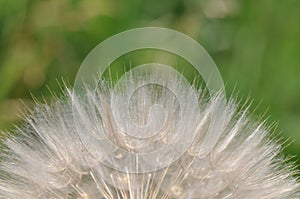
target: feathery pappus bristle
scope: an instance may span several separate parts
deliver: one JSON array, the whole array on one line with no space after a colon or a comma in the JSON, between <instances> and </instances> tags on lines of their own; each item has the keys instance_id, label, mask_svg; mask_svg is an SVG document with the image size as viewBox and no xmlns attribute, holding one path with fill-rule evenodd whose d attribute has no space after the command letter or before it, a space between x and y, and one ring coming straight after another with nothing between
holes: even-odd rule
<instances>
[{"instance_id":1,"label":"feathery pappus bristle","mask_svg":"<svg viewBox=\"0 0 300 199\"><path fill-rule=\"evenodd\" d=\"M50 105L38 104L26 119L25 123L3 140L4 146L0 155L0 197L9 199L56 198L73 198L94 199L98 198L117 199L129 199L179 198L190 199L194 198L205 199L292 199L300 198L299 190L300 186L294 165L286 161L281 152L282 148L276 141L271 139L265 124L253 121L247 110L238 111L238 106L234 100L225 101L225 97L217 93L207 99L200 90L186 84L171 76L164 77L152 75L139 77L132 76L116 89L101 82L97 90L86 88L84 95L78 95L70 89L64 99L57 100Z\"/></svg>"}]
</instances>

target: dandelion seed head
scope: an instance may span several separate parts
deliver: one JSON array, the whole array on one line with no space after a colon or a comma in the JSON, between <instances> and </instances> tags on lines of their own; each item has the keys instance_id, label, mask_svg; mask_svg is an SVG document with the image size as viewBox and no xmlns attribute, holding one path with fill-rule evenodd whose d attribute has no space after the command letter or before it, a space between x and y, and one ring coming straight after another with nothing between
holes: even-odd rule
<instances>
[{"instance_id":1,"label":"dandelion seed head","mask_svg":"<svg viewBox=\"0 0 300 199\"><path fill-rule=\"evenodd\" d=\"M238 111L236 102L231 98L224 106L224 97L217 92L208 99L203 95L203 91L185 83L170 74L162 78L161 74L140 76L130 75L117 90L104 83L100 83L96 92L86 87L84 98L69 89L64 99L58 99L52 104L37 104L31 114L27 116L23 125L3 141L5 145L1 153L0 196L4 198L134 198L213 198L217 199L260 198L299 198L299 183L294 176L296 172L291 163L287 163L285 158L281 154L281 146L275 141L269 138L269 132L265 124L254 121L249 115L248 110ZM214 125L218 125L218 132L214 132ZM184 102L180 102L180 95L184 97ZM160 85L150 84L159 81ZM127 104L128 94L130 100ZM219 123L220 118L225 118Z\"/></svg>"},{"instance_id":2,"label":"dandelion seed head","mask_svg":"<svg viewBox=\"0 0 300 199\"><path fill-rule=\"evenodd\" d=\"M98 198L115 199L152 199L156 198L173 199L242 199L267 199L300 198L300 183L295 176L297 172L293 165L282 154L280 142L270 137L270 131L263 122L255 121L246 108L240 111L236 102L232 99L227 101L223 89L224 85L217 68L205 50L195 41L180 33L168 29L148 27L126 31L110 38L97 46L87 57L80 68L73 89L67 89L65 97L48 104L37 103L22 125L2 139L3 145L0 152L0 198L10 199L55 198L59 199L70 198L94 199ZM128 72L115 84L94 78L95 71L104 72L107 60L118 58L125 53L142 48L154 48L167 51L181 56L191 63L203 78L209 91L210 97L206 96L204 91L189 83L181 74L161 64L145 64L141 68L136 67Z\"/></svg>"}]
</instances>

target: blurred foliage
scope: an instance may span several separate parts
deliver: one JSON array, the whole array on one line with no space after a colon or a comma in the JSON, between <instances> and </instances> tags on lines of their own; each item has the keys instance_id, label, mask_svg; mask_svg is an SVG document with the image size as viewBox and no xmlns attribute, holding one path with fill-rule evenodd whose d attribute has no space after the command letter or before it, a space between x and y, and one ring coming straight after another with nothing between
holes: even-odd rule
<instances>
[{"instance_id":1,"label":"blurred foliage","mask_svg":"<svg viewBox=\"0 0 300 199\"><path fill-rule=\"evenodd\" d=\"M55 93L61 92L57 80L63 79L72 84L80 64L88 53L98 44L105 39L117 33L131 28L147 26L156 26L174 29L184 33L199 41L210 54L217 64L225 82L228 95L237 94L242 101L246 101L248 97L255 100L252 109L258 115L264 113L267 109L268 121L278 121L278 127L275 131L280 131L282 136L291 140L292 144L287 147L288 152L300 156L300 22L300 0L263 0L259 1L239 0L131 0L0 0L0 129L6 129L11 128L13 123L18 120L18 116L25 106L32 106L32 95L39 99L43 96L47 98L52 98L47 86Z\"/></svg>"}]
</instances>

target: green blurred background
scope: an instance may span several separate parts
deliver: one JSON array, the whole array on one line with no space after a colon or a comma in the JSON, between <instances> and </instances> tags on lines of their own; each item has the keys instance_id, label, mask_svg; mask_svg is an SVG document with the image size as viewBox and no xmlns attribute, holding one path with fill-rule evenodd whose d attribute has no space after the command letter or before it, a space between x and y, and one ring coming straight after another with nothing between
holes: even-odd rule
<instances>
[{"instance_id":1,"label":"green blurred background","mask_svg":"<svg viewBox=\"0 0 300 199\"><path fill-rule=\"evenodd\" d=\"M213 58L219 68L225 82L228 95L234 94L244 102L249 98L254 100L251 110L260 115L266 113L268 123L277 122L278 126L275 130L292 143L286 147L286 153L300 156L300 39L300 0L261 0L257 1L245 0L136 0L0 0L0 130L12 129L14 123L18 123L20 112L27 106L32 107L33 99L32 95L39 100L43 95L46 99L52 97L47 87L55 93L61 93L57 80L61 82L62 78L72 85L77 71L85 56L98 44L105 39L119 32L136 27L155 26L170 28L184 33L201 43Z\"/></svg>"}]
</instances>

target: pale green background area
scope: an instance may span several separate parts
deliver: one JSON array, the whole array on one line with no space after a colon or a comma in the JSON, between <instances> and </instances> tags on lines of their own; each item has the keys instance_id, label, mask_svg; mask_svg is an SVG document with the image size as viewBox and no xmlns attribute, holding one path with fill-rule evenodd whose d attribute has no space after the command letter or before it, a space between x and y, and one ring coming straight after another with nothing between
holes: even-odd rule
<instances>
[{"instance_id":1,"label":"pale green background area","mask_svg":"<svg viewBox=\"0 0 300 199\"><path fill-rule=\"evenodd\" d=\"M203 45L215 61L223 77L228 95L234 94L244 102L247 98L255 100L251 108L255 115L262 115L267 111L265 117L270 125L276 121L278 126L276 130L282 136L292 142L287 148L286 152L300 157L300 9L300 0L262 0L258 1L246 0L144 0L47 0L0 0L0 130L13 129L13 124L19 121L18 116L25 105L31 107L33 100L31 93L39 100L44 96L47 100L52 98L47 86L55 93L61 92L57 82L63 79L72 85L77 71L85 56L98 44L105 39L119 32L133 28L147 26L156 26L170 28L185 33ZM135 64L144 58L146 60L154 54L143 53L143 56L133 54L128 62L118 61L122 65ZM156 60L166 61L164 56L155 55ZM193 78L193 73L187 73L188 78ZM180 61L176 63L180 68Z\"/></svg>"}]
</instances>

